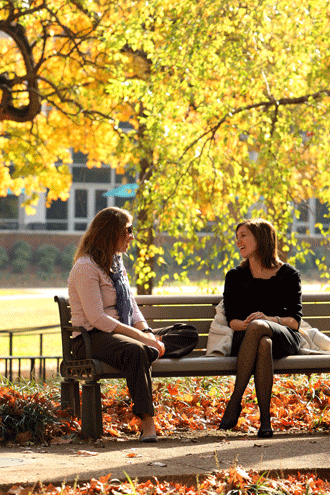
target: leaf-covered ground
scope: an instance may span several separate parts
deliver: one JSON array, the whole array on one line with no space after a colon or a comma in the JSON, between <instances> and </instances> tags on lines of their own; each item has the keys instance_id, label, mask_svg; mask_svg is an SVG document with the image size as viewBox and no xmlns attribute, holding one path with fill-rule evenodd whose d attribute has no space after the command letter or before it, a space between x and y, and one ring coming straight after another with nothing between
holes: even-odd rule
<instances>
[{"instance_id":1,"label":"leaf-covered ground","mask_svg":"<svg viewBox=\"0 0 330 495\"><path fill-rule=\"evenodd\" d=\"M154 396L157 414L156 424L159 436L166 430L166 436L184 430L204 430L217 428L220 419L233 389L234 381L233 377L223 377L219 378L193 378L168 381L160 380L154 383ZM329 376L315 376L302 376L297 377L289 376L275 377L273 398L271 403L272 423L274 430L281 431L301 431L310 432L330 429L330 381ZM105 434L119 436L124 432L137 431L139 424L132 414L131 409L127 402L128 397L125 388L117 389L116 385L104 390L103 401ZM244 397L243 410L236 429L243 432L254 432L259 426L259 414L253 382L251 381Z\"/></svg>"},{"instance_id":2,"label":"leaf-covered ground","mask_svg":"<svg viewBox=\"0 0 330 495\"><path fill-rule=\"evenodd\" d=\"M60 409L60 394L59 385L11 384L3 382L0 391L0 442L50 442L60 436L67 435L80 438L80 420L70 417ZM155 422L159 435L171 435L185 431L199 431L216 429L232 391L234 383L234 377L202 377L172 380L164 379L154 380L154 400L156 412ZM330 375L275 376L272 403L271 402L272 424L274 431L307 432L330 430ZM104 436L136 435L140 427L139 420L132 413L132 406L124 380L113 380L102 385L102 397ZM244 397L243 408L236 430L247 433L254 433L259 426L259 415L253 381L251 381Z\"/></svg>"},{"instance_id":3,"label":"leaf-covered ground","mask_svg":"<svg viewBox=\"0 0 330 495\"><path fill-rule=\"evenodd\" d=\"M130 479L126 483L111 479L111 475L104 476L97 479L92 479L87 483L80 484L76 483L72 486L63 484L59 487L51 484L45 485L36 482L33 487L13 486L7 491L0 491L0 495L28 495L32 494L49 495L132 495L172 495L176 494L189 495L211 495L215 494L226 495L325 495L330 493L330 483L316 476L312 473L292 475L284 477L271 477L251 470L247 471L238 466L233 466L226 470L210 475L200 482L197 478L195 485L187 485L176 482L159 481L156 477L141 483Z\"/></svg>"},{"instance_id":4,"label":"leaf-covered ground","mask_svg":"<svg viewBox=\"0 0 330 495\"><path fill-rule=\"evenodd\" d=\"M230 495L249 494L330 494L330 485L327 480L321 479L313 474L298 474L277 479L253 471L247 472L239 466L234 466L208 477L194 486L188 486L178 483L161 482L154 478L142 483L112 481L110 476L79 485L58 487L36 484L34 488L13 487L5 493L9 495L27 495L31 493L79 495L156 494L226 494ZM14 384L3 382L0 391L0 437L2 442L8 444L29 444L43 442L53 443L80 440L80 420L70 417L60 409L60 385ZM156 424L159 435L173 435L185 432L191 434L216 429L234 385L233 377L195 378L172 380L159 379L154 381L154 398L157 415ZM271 408L273 429L277 431L287 431L312 432L330 430L330 375L300 376L276 376ZM102 385L104 436L108 437L135 436L140 427L139 422L132 414L130 399L124 382L113 380ZM254 433L259 426L255 392L251 381L244 397L243 412L235 430Z\"/></svg>"}]
</instances>

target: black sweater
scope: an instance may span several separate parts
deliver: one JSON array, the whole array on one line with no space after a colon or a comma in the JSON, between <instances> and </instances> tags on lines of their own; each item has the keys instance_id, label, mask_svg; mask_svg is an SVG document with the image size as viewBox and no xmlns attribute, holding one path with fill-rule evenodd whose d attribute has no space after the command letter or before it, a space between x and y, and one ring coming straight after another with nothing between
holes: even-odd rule
<instances>
[{"instance_id":1,"label":"black sweater","mask_svg":"<svg viewBox=\"0 0 330 495\"><path fill-rule=\"evenodd\" d=\"M275 275L269 279L252 278L249 266L244 267L240 266L230 270L226 275L224 291L224 300L225 314L229 324L232 319L244 320L253 312L261 311L267 316L293 317L300 324L302 313L302 299L301 280L299 272L291 265L284 263Z\"/></svg>"}]
</instances>

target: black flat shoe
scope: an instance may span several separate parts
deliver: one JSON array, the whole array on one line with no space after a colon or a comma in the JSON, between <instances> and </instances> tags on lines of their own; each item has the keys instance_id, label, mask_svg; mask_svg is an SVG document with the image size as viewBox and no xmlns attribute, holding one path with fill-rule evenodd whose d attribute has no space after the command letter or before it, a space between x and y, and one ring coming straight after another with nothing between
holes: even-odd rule
<instances>
[{"instance_id":1,"label":"black flat shoe","mask_svg":"<svg viewBox=\"0 0 330 495\"><path fill-rule=\"evenodd\" d=\"M156 443L158 442L158 438L157 435L153 435L145 436L144 437L143 432L142 432L140 436L139 441L143 443Z\"/></svg>"},{"instance_id":2,"label":"black flat shoe","mask_svg":"<svg viewBox=\"0 0 330 495\"><path fill-rule=\"evenodd\" d=\"M273 430L269 427L260 427L260 428L257 435L259 439L260 438L271 438L273 435Z\"/></svg>"},{"instance_id":3,"label":"black flat shoe","mask_svg":"<svg viewBox=\"0 0 330 495\"><path fill-rule=\"evenodd\" d=\"M233 417L230 419L226 419L223 417L218 428L218 429L222 429L227 430L234 428L237 424L238 420L242 410L242 408L241 404L239 404L239 408L237 409L235 417Z\"/></svg>"}]
</instances>

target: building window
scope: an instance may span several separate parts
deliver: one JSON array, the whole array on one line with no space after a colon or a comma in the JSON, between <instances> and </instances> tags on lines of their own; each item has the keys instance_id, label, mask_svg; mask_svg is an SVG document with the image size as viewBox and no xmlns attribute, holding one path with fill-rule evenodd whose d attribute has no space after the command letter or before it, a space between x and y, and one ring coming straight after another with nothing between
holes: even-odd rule
<instances>
[{"instance_id":1,"label":"building window","mask_svg":"<svg viewBox=\"0 0 330 495\"><path fill-rule=\"evenodd\" d=\"M68 205L67 201L63 201L59 199L52 202L50 207L46 209L46 230L68 230Z\"/></svg>"},{"instance_id":2,"label":"building window","mask_svg":"<svg viewBox=\"0 0 330 495\"><path fill-rule=\"evenodd\" d=\"M136 174L134 171L130 170L131 171L127 171L123 174L115 173L115 182L116 184L120 184L135 183L136 181Z\"/></svg>"},{"instance_id":3,"label":"building window","mask_svg":"<svg viewBox=\"0 0 330 495\"><path fill-rule=\"evenodd\" d=\"M296 206L296 207L300 213L299 218L295 217L293 224L293 231L295 231L299 234L312 235L310 236L320 235L320 229L315 226L316 224L321 223L324 229L328 229L330 222L329 213L329 209L327 205L322 203L316 198L312 198L306 201L303 201Z\"/></svg>"},{"instance_id":4,"label":"building window","mask_svg":"<svg viewBox=\"0 0 330 495\"><path fill-rule=\"evenodd\" d=\"M129 204L133 202L134 200L134 198L116 197L115 198L115 206L119 208L125 208L125 206L128 210L130 209Z\"/></svg>"},{"instance_id":5,"label":"building window","mask_svg":"<svg viewBox=\"0 0 330 495\"><path fill-rule=\"evenodd\" d=\"M298 205L297 209L299 212L299 219L297 216L295 229L298 234L306 234L310 224L309 223L310 206L308 201L303 201Z\"/></svg>"},{"instance_id":6,"label":"building window","mask_svg":"<svg viewBox=\"0 0 330 495\"><path fill-rule=\"evenodd\" d=\"M110 167L100 168L96 168L94 167L90 169L86 167L76 166L72 166L72 177L73 183L100 183L104 184L105 183L109 184L111 180L111 171Z\"/></svg>"},{"instance_id":7,"label":"building window","mask_svg":"<svg viewBox=\"0 0 330 495\"><path fill-rule=\"evenodd\" d=\"M0 197L0 229L14 230L18 229L19 223L18 224L19 204L19 197L11 194L10 194L5 197Z\"/></svg>"},{"instance_id":8,"label":"building window","mask_svg":"<svg viewBox=\"0 0 330 495\"><path fill-rule=\"evenodd\" d=\"M88 208L88 193L87 189L75 189L74 194L74 214L75 220L74 226L74 230L78 231L82 231L86 230L87 226ZM79 219L85 219L85 221L79 221Z\"/></svg>"},{"instance_id":9,"label":"building window","mask_svg":"<svg viewBox=\"0 0 330 495\"><path fill-rule=\"evenodd\" d=\"M85 189L76 189L75 192L75 218L87 218L87 190Z\"/></svg>"},{"instance_id":10,"label":"building window","mask_svg":"<svg viewBox=\"0 0 330 495\"><path fill-rule=\"evenodd\" d=\"M103 194L107 192L106 188L105 190L96 190L95 193L95 209L94 213L96 214L103 209L107 207L107 197L103 196L105 195Z\"/></svg>"},{"instance_id":11,"label":"building window","mask_svg":"<svg viewBox=\"0 0 330 495\"><path fill-rule=\"evenodd\" d=\"M329 227L330 220L329 215L329 209L327 205L323 203L322 203L317 199L315 202L315 210L316 223L319 223L323 225L323 229L327 230ZM315 231L318 235L320 232L319 228L315 228L317 229Z\"/></svg>"}]
</instances>

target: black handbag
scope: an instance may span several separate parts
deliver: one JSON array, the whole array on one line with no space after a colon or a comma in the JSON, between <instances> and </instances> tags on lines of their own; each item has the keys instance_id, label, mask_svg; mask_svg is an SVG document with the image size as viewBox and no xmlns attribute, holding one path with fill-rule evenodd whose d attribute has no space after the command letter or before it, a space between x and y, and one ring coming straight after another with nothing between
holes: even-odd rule
<instances>
[{"instance_id":1,"label":"black handbag","mask_svg":"<svg viewBox=\"0 0 330 495\"><path fill-rule=\"evenodd\" d=\"M162 337L161 341L165 344L165 352L162 358L179 358L188 354L195 348L198 342L198 333L195 327L191 325L187 324L176 323L176 324L163 328L154 332L157 335L161 335Z\"/></svg>"}]
</instances>

